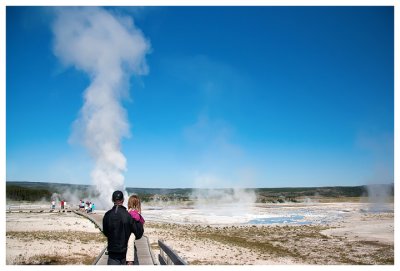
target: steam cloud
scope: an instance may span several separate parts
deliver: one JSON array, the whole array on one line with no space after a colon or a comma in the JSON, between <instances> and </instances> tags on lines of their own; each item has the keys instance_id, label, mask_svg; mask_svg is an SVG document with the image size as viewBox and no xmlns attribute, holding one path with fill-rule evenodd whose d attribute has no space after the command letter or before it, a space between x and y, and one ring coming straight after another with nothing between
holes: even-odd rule
<instances>
[{"instance_id":1,"label":"steam cloud","mask_svg":"<svg viewBox=\"0 0 400 271\"><path fill-rule=\"evenodd\" d=\"M394 185L392 184L371 184L367 186L368 198L370 205L369 209L373 211L384 211L388 209L386 204L392 202L393 202L394 192Z\"/></svg>"},{"instance_id":2,"label":"steam cloud","mask_svg":"<svg viewBox=\"0 0 400 271\"><path fill-rule=\"evenodd\" d=\"M126 170L126 159L121 150L121 138L129 136L129 126L125 109L121 106L121 101L129 97L129 77L134 74L139 75L146 74L148 70L144 56L150 51L150 45L141 32L134 24L132 18L128 17L115 16L106 10L98 7L85 7L83 8L57 8L55 21L53 25L54 41L53 53L67 66L71 66L88 74L91 82L84 94L84 104L80 111L79 117L74 124L73 138L78 140L88 151L94 160L95 166L91 174L92 183L96 186L99 197L97 206L104 207L109 206L112 192L117 189L125 191L124 174Z\"/></svg>"},{"instance_id":3,"label":"steam cloud","mask_svg":"<svg viewBox=\"0 0 400 271\"><path fill-rule=\"evenodd\" d=\"M195 209L201 210L207 213L211 213L219 215L224 215L233 216L239 212L244 213L252 213L252 208L256 200L255 190L236 187L230 183L211 175L199 175L196 179L195 184L196 188L189 197L196 202ZM224 184L232 188L209 188L218 185L222 185Z\"/></svg>"}]
</instances>

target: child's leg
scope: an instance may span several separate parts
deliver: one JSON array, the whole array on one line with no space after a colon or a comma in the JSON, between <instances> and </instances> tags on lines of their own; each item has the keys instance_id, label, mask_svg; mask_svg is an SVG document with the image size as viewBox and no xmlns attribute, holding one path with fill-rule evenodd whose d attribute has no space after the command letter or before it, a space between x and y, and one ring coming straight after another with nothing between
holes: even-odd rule
<instances>
[{"instance_id":1,"label":"child's leg","mask_svg":"<svg viewBox=\"0 0 400 271\"><path fill-rule=\"evenodd\" d=\"M126 259L127 263L132 262L133 264L134 258L134 246L135 236L132 232L128 241L128 246L127 250Z\"/></svg>"}]
</instances>

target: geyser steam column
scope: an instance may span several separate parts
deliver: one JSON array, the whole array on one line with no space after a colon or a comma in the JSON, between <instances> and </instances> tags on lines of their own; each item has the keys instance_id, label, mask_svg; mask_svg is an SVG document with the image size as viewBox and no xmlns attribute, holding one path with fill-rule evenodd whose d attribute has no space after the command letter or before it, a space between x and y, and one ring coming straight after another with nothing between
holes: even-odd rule
<instances>
[{"instance_id":1,"label":"geyser steam column","mask_svg":"<svg viewBox=\"0 0 400 271\"><path fill-rule=\"evenodd\" d=\"M96 7L68 8L58 8L53 26L54 40L54 54L67 66L71 66L90 75L91 85L84 91L84 104L80 111L79 118L75 121L72 139L85 146L94 160L95 166L91 174L92 181L100 194L99 205L105 207L110 205L110 198L113 190L118 189L125 190L124 179L124 173L126 169L126 159L121 150L121 138L129 136L129 125L125 110L121 104L121 100L129 97L129 77L133 74L142 75L147 73L147 67L144 56L149 52L150 46L140 30L135 27L132 18L116 16L104 9Z\"/></svg>"}]
</instances>

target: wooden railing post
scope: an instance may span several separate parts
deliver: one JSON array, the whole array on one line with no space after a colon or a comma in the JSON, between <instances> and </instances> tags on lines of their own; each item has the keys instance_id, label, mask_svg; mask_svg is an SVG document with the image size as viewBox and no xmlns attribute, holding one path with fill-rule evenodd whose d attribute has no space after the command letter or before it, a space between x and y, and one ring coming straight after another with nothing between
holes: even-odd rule
<instances>
[{"instance_id":1,"label":"wooden railing post","mask_svg":"<svg viewBox=\"0 0 400 271\"><path fill-rule=\"evenodd\" d=\"M168 246L161 240L158 240L158 244L160 248L160 252L159 259L160 265L187 265L187 262L180 258L177 253Z\"/></svg>"}]
</instances>

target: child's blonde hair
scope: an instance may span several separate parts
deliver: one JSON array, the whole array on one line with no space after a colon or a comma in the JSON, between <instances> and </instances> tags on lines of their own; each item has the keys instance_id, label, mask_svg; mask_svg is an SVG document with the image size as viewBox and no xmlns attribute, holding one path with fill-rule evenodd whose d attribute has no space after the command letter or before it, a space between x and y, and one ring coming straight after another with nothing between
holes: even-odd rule
<instances>
[{"instance_id":1,"label":"child's blonde hair","mask_svg":"<svg viewBox=\"0 0 400 271\"><path fill-rule=\"evenodd\" d=\"M128 200L128 209L134 209L138 211L140 214L141 212L141 203L139 197L136 195L131 195Z\"/></svg>"}]
</instances>

